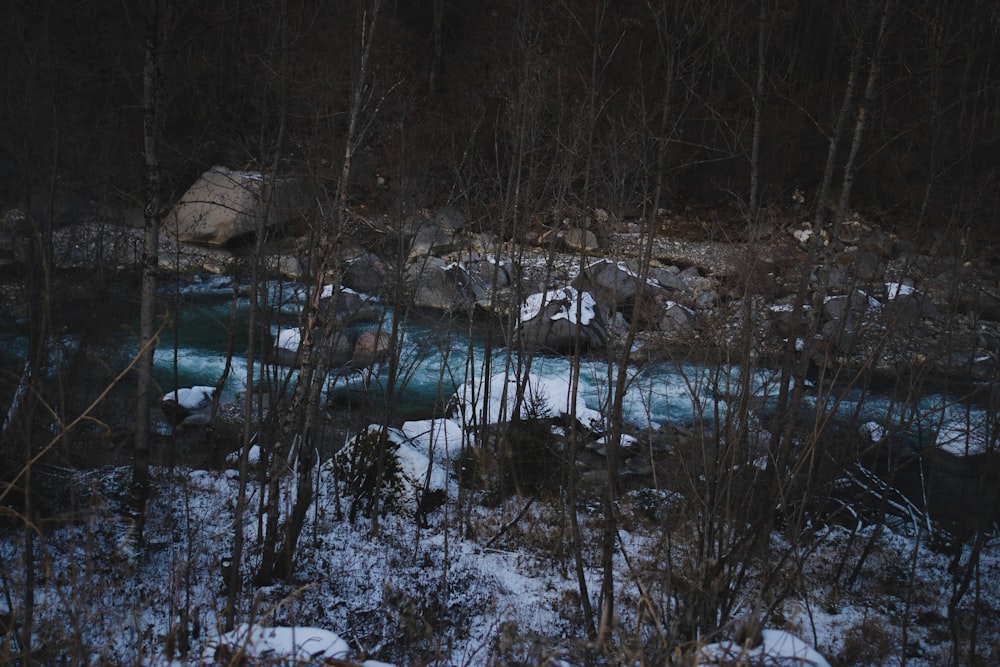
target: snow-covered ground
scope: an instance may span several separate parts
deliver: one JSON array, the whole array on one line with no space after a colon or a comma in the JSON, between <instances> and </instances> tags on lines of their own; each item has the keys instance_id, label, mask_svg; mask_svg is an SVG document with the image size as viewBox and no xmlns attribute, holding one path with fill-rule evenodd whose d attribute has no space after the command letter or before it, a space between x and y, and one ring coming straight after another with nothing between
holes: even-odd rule
<instances>
[{"instance_id":1,"label":"snow-covered ground","mask_svg":"<svg viewBox=\"0 0 1000 667\"><path fill-rule=\"evenodd\" d=\"M235 618L244 639L253 634L258 655L272 655L290 645L290 637L310 638L317 654L398 664L468 665L527 664L581 664L588 647L579 607L579 591L565 529L565 515L557 504L510 499L495 507L481 507L467 491L454 495L420 527L408 516L386 516L375 535L365 518L353 525L340 516L332 478L321 468L315 501L302 536L294 580L255 588L251 581L259 556L257 515L260 487L250 485L243 595ZM124 513L129 470L112 468L80 474L79 487L93 490L90 509L77 524L46 527L36 539L35 646L43 663L60 655L86 656L90 664L193 665L211 661L221 641L226 605L222 564L231 550L237 478L232 470L155 469L144 544L138 547ZM994 536L983 537L979 567L964 581L971 543L954 556L930 550L926 534L906 535L864 526L855 532L841 528L823 528L809 544L791 545L777 532L771 540L771 558L786 557L784 565L753 563L738 591L734 620L779 599L764 619L765 645L745 655L770 656L768 642L795 648L795 656L812 656L811 646L834 665L901 665L905 632L907 665L945 665L951 648L950 619L967 647L974 623L978 623L978 650L987 663L1000 638L1000 545ZM637 512L640 496L626 495L619 506L622 516L616 565L617 602L616 653L606 664L625 664L624 657L656 644L648 612L655 611L662 631L669 633L674 601L666 584L668 564L684 562L687 546L678 541L685 530ZM24 539L16 532L5 531L0 542L3 600L22 610ZM580 511L587 587L596 608L600 587L600 513L585 502ZM705 659L733 651L733 625L705 638ZM761 582L760 573L792 572L801 564L801 576ZM952 611L948 602L965 583L970 586ZM680 503L678 494L663 494L665 504ZM764 586L790 586L782 597ZM763 664L810 665L790 659ZM10 636L2 650L17 650ZM345 643L339 644L322 632L334 633Z\"/></svg>"},{"instance_id":2,"label":"snow-covered ground","mask_svg":"<svg viewBox=\"0 0 1000 667\"><path fill-rule=\"evenodd\" d=\"M1000 538L987 533L946 554L924 525L806 526L807 540L774 531L758 561L727 565L705 591L699 587L717 563L697 556L699 508L672 489L636 491L621 497L615 561L616 612L611 656L595 657L587 636L570 539L569 509L556 498L532 501L514 497L487 506L476 492L459 488L449 462L470 439L472 422L498 422L513 411L511 381L498 358L474 357L475 379L462 383L460 370L468 363L464 341L449 341L445 353L417 334L404 340L413 356L410 388L426 385L440 391L443 376L458 380L448 419L410 421L390 433L400 444L408 477L447 491L448 501L418 522L409 504L381 520L376 534L369 519L346 520L350 500L337 491L330 466L317 467L316 496L303 529L293 580L258 587L251 583L260 559L260 485L250 482L242 592L235 615L235 633L225 633L224 563L230 559L238 483L234 470L155 469L143 544L137 544L128 512L128 468L76 471L77 519L39 527L33 542L35 559L33 641L41 665L71 658L90 664L197 665L241 651L261 661L283 655L317 663L327 658L401 665L662 664L675 649L698 655L704 664L735 657L766 665L906 665L916 667L949 664L955 639L959 664L995 664L1000 658ZM690 423L697 398L725 409L726 396L738 394L739 373L664 364L630 371L624 421L631 426ZM984 413L935 394L922 400L912 421L931 443L959 456L996 448ZM525 380L530 398L524 413L554 415L569 411L569 361L538 356ZM19 618L25 609L24 530L0 526L0 622L9 608ZM599 498L583 496L576 510L582 532L583 575L592 608L600 608L602 515ZM581 365L575 417L600 431L613 365L591 360ZM679 639L680 617L700 596L732 599L722 630L703 633L699 645ZM868 440L879 442L900 419L870 397L838 396L841 409L863 416ZM192 348L177 355L165 350L163 364L190 365L212 377L224 361L214 351ZM763 617L759 647L736 643L743 618ZM752 373L754 400L765 406L777 384L769 372ZM0 660L21 650L17 632L0 637ZM205 390L174 393L183 403ZM905 286L887 286L890 295L906 293ZM968 655L974 637L977 656ZM246 370L236 365L237 382Z\"/></svg>"}]
</instances>

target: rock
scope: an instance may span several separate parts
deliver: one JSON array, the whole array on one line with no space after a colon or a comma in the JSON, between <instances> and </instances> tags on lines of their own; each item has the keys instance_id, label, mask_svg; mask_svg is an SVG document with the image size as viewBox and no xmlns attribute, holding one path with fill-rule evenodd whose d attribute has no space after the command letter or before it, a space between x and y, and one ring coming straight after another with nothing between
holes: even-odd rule
<instances>
[{"instance_id":1,"label":"rock","mask_svg":"<svg viewBox=\"0 0 1000 667\"><path fill-rule=\"evenodd\" d=\"M923 320L937 320L940 316L939 311L925 295L915 291L899 294L888 300L883 310L883 321L886 326L892 329L907 329L921 324Z\"/></svg>"},{"instance_id":2,"label":"rock","mask_svg":"<svg viewBox=\"0 0 1000 667\"><path fill-rule=\"evenodd\" d=\"M277 178L274 183L274 192L270 203L263 201L262 196L270 177L259 172L234 171L222 166L215 166L204 173L181 198L163 221L162 230L165 234L173 234L178 240L215 246L223 246L238 238L258 231L258 215L268 214L264 225L271 227L283 225L301 217L302 197L299 183L293 178Z\"/></svg>"},{"instance_id":3,"label":"rock","mask_svg":"<svg viewBox=\"0 0 1000 667\"><path fill-rule=\"evenodd\" d=\"M688 288L679 276L680 271L673 267L668 268L656 267L650 267L649 273L649 277L665 289L680 292L685 292Z\"/></svg>"},{"instance_id":4,"label":"rock","mask_svg":"<svg viewBox=\"0 0 1000 667\"><path fill-rule=\"evenodd\" d=\"M273 255L266 257L266 265L267 271L271 274L279 275L292 280L299 280L305 277L306 274L298 257L293 255Z\"/></svg>"},{"instance_id":5,"label":"rock","mask_svg":"<svg viewBox=\"0 0 1000 667\"><path fill-rule=\"evenodd\" d=\"M434 219L435 224L438 228L452 232L457 232L465 227L466 223L466 218L464 214L454 206L446 205L439 209Z\"/></svg>"},{"instance_id":6,"label":"rock","mask_svg":"<svg viewBox=\"0 0 1000 667\"><path fill-rule=\"evenodd\" d=\"M657 328L661 331L669 334L686 336L694 332L695 325L695 313L690 309L676 302L671 301L667 301L657 323Z\"/></svg>"},{"instance_id":7,"label":"rock","mask_svg":"<svg viewBox=\"0 0 1000 667\"><path fill-rule=\"evenodd\" d=\"M1000 294L985 288L974 288L969 290L963 290L958 296L958 308L960 312L976 313L979 318L995 322L1000 322Z\"/></svg>"},{"instance_id":8,"label":"rock","mask_svg":"<svg viewBox=\"0 0 1000 667\"><path fill-rule=\"evenodd\" d=\"M595 252L600 249L600 245L596 235L592 231L575 227L566 230L562 238L567 248L574 251Z\"/></svg>"},{"instance_id":9,"label":"rock","mask_svg":"<svg viewBox=\"0 0 1000 667\"><path fill-rule=\"evenodd\" d=\"M294 367L299 365L300 361L301 332L297 329L281 329L276 337L272 346L272 356L270 361L279 365L289 367Z\"/></svg>"},{"instance_id":10,"label":"rock","mask_svg":"<svg viewBox=\"0 0 1000 667\"><path fill-rule=\"evenodd\" d=\"M579 291L572 286L530 295L522 306L517 332L526 347L545 349L560 353L571 353L575 350L578 336L581 351L605 347L607 340L607 316L604 307L598 304L591 293Z\"/></svg>"},{"instance_id":11,"label":"rock","mask_svg":"<svg viewBox=\"0 0 1000 667\"><path fill-rule=\"evenodd\" d=\"M377 309L373 307L369 299L355 291L347 288L342 288L336 291L335 303L333 301L333 286L324 286L323 294L320 300L320 309L322 313L330 313L336 326L342 326L349 323L356 322L373 321L377 319L379 314Z\"/></svg>"},{"instance_id":12,"label":"rock","mask_svg":"<svg viewBox=\"0 0 1000 667\"><path fill-rule=\"evenodd\" d=\"M860 247L862 251L871 253L880 258L890 258L894 253L894 241L884 232L880 230L874 230L860 241Z\"/></svg>"},{"instance_id":13,"label":"rock","mask_svg":"<svg viewBox=\"0 0 1000 667\"><path fill-rule=\"evenodd\" d=\"M445 262L437 257L427 257L422 260L408 264L406 268L406 275L413 306L447 312L467 312L472 308L475 297L468 272L458 264Z\"/></svg>"},{"instance_id":14,"label":"rock","mask_svg":"<svg viewBox=\"0 0 1000 667\"><path fill-rule=\"evenodd\" d=\"M271 348L271 356L268 362L287 367L298 367L302 361L301 353L302 335L300 329L280 329ZM328 366L332 368L338 368L352 363L356 341L342 332L338 331L333 334L333 339L330 344ZM317 334L322 335L318 330Z\"/></svg>"},{"instance_id":15,"label":"rock","mask_svg":"<svg viewBox=\"0 0 1000 667\"><path fill-rule=\"evenodd\" d=\"M353 348L351 366L356 369L366 368L387 358L392 348L391 336L386 332L366 331L360 334Z\"/></svg>"},{"instance_id":16,"label":"rock","mask_svg":"<svg viewBox=\"0 0 1000 667\"><path fill-rule=\"evenodd\" d=\"M700 310L708 310L714 307L719 301L719 294L713 290L706 290L699 294L695 301L695 306Z\"/></svg>"},{"instance_id":17,"label":"rock","mask_svg":"<svg viewBox=\"0 0 1000 667\"><path fill-rule=\"evenodd\" d=\"M428 225L420 228L411 240L408 259L412 260L430 255L437 255L449 252L455 249L455 238L452 232L445 230L433 225Z\"/></svg>"},{"instance_id":18,"label":"rock","mask_svg":"<svg viewBox=\"0 0 1000 667\"><path fill-rule=\"evenodd\" d=\"M364 294L383 294L386 283L387 273L387 266L377 255L366 253L358 257L345 261L341 280L341 284L345 287Z\"/></svg>"},{"instance_id":19,"label":"rock","mask_svg":"<svg viewBox=\"0 0 1000 667\"><path fill-rule=\"evenodd\" d=\"M590 290L596 299L611 310L627 310L632 304L637 292L639 283L639 274L624 262L615 262L608 260L599 260L586 267L583 272L582 279L577 282L578 288Z\"/></svg>"},{"instance_id":20,"label":"rock","mask_svg":"<svg viewBox=\"0 0 1000 667\"><path fill-rule=\"evenodd\" d=\"M208 424L211 416L211 409L215 392L215 387L209 386L195 386L175 390L164 395L161 400L160 407L168 421L175 427L202 425Z\"/></svg>"},{"instance_id":21,"label":"rock","mask_svg":"<svg viewBox=\"0 0 1000 667\"><path fill-rule=\"evenodd\" d=\"M885 272L885 263L879 255L869 250L853 249L839 253L836 257L836 264L842 267L852 278L867 281L881 279Z\"/></svg>"},{"instance_id":22,"label":"rock","mask_svg":"<svg viewBox=\"0 0 1000 667\"><path fill-rule=\"evenodd\" d=\"M861 290L854 290L847 295L829 297L823 305L823 314L827 324L833 324L841 328L847 334L852 333L859 324L874 319L881 311L882 306L880 302Z\"/></svg>"},{"instance_id":23,"label":"rock","mask_svg":"<svg viewBox=\"0 0 1000 667\"><path fill-rule=\"evenodd\" d=\"M994 451L965 455L959 455L945 447L928 447L921 454L924 464L921 474L925 477L927 509L932 518L948 530L965 535L977 530L988 530L1000 516L1000 455Z\"/></svg>"},{"instance_id":24,"label":"rock","mask_svg":"<svg viewBox=\"0 0 1000 667\"><path fill-rule=\"evenodd\" d=\"M488 311L493 310L495 300L500 292L513 286L515 277L517 273L515 266L506 262L489 258L482 259L471 259L458 264L468 274L468 285L471 290L476 306Z\"/></svg>"},{"instance_id":25,"label":"rock","mask_svg":"<svg viewBox=\"0 0 1000 667\"><path fill-rule=\"evenodd\" d=\"M455 234L465 223L464 215L452 207L444 207L435 215L426 209L407 219L397 231L400 240L408 250L408 258L412 260L430 255L438 256L454 251L457 245Z\"/></svg>"}]
</instances>

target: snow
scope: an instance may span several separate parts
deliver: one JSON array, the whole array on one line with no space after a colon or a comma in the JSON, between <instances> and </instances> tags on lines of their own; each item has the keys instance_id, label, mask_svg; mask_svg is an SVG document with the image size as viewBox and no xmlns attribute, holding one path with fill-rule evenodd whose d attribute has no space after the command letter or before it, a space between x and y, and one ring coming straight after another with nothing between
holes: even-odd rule
<instances>
[{"instance_id":1,"label":"snow","mask_svg":"<svg viewBox=\"0 0 1000 667\"><path fill-rule=\"evenodd\" d=\"M219 644L249 647L248 656L316 665L319 657L361 661L370 666L420 663L422 643L398 644L407 617L420 627L431 603L440 615L427 640L449 651L431 665L509 665L525 654L502 655L499 645L504 628L519 628L545 640L545 656L587 639L573 619L577 584L551 552L560 535L554 507L538 502L515 524L525 499L514 498L489 508L467 503L463 522L448 521L453 504L431 514L426 529L401 516L384 516L378 535L363 518L354 524L337 517L328 472L319 471L318 497L307 518L294 583L258 587L249 583L260 554L256 515L246 515L245 598L238 608L236 633L219 632L226 599L220 588L218 563L229 547L237 482L233 472L153 468L144 552L130 545L130 524L102 514L86 522L53 527L45 537L47 566L60 575L37 581L36 618L45 628L74 627L76 641L91 648L89 664L144 664L152 666L195 667L212 659ZM848 639L867 627L876 627L889 646L899 646L904 599L913 591L911 617L946 618L955 556L935 552L913 538L870 526L853 531L833 525L818 533L815 545L803 545L804 567L796 592L774 611L788 624L763 631L764 645L746 653L748 665L826 666L824 655L842 655ZM631 528L621 527L619 541L632 562L616 558L616 591L624 634L635 630L631 609L643 608L663 566L663 526L630 519ZM945 664L951 640L935 639L941 628L910 623L911 667ZM987 540L982 551L981 601L964 600L957 613L968 614L975 605L996 609L999 571L996 540ZM599 532L585 535L586 579L593 594L600 590L599 523L590 510L582 510L581 527ZM85 472L87 485L101 489L112 510L117 488L126 504L130 468ZM166 657L165 638L176 635L181 605L203 630L190 638L190 655ZM0 549L9 582L18 581L23 533L5 528ZM865 561L854 588L839 587L829 574L845 559L852 567ZM731 641L720 640L701 651L701 664L743 651ZM891 583L912 559L915 574L893 589ZM257 504L262 487L252 479L247 492L251 507ZM678 544L668 555L680 568L686 556ZM995 639L995 632L982 625L982 648ZM777 536L772 542L776 558L786 546ZM673 609L670 595L652 600ZM435 424L438 433L450 432L455 426ZM514 529L496 539L503 526L514 523ZM470 534L458 525L467 521L476 528ZM966 563L971 545L964 545L961 562ZM566 664L584 664L566 654Z\"/></svg>"},{"instance_id":2,"label":"snow","mask_svg":"<svg viewBox=\"0 0 1000 667\"><path fill-rule=\"evenodd\" d=\"M445 470L435 464L425 455L412 446L408 440L398 441L392 440L398 444L396 455L399 461L401 472L416 489L425 488L432 491L448 489L448 476Z\"/></svg>"},{"instance_id":3,"label":"snow","mask_svg":"<svg viewBox=\"0 0 1000 667\"><path fill-rule=\"evenodd\" d=\"M864 438L870 442L877 443L882 441L887 436L887 430L877 422L873 421L869 421L862 424L859 428L859 433Z\"/></svg>"},{"instance_id":4,"label":"snow","mask_svg":"<svg viewBox=\"0 0 1000 667\"><path fill-rule=\"evenodd\" d=\"M264 627L257 625L240 624L236 629L207 642L202 658L215 661L218 651L222 650L227 657L223 662L228 665L231 660L228 656L242 655L246 658L266 658L270 660L278 658L303 662L314 662L329 659L346 659L351 653L349 645L335 633L320 628L308 627Z\"/></svg>"},{"instance_id":5,"label":"snow","mask_svg":"<svg viewBox=\"0 0 1000 667\"><path fill-rule=\"evenodd\" d=\"M577 324L577 307L579 301L580 315L579 323L585 326L595 317L596 302L592 294L588 292L580 292L571 286L561 288L531 295L526 298L520 310L520 322L526 322L532 320L539 314L544 307L555 304L559 304L559 310L550 316L551 320L565 319L574 324Z\"/></svg>"},{"instance_id":6,"label":"snow","mask_svg":"<svg viewBox=\"0 0 1000 667\"><path fill-rule=\"evenodd\" d=\"M301 330L288 328L279 330L274 343L275 348L287 350L294 352L299 350L301 343Z\"/></svg>"},{"instance_id":7,"label":"snow","mask_svg":"<svg viewBox=\"0 0 1000 667\"><path fill-rule=\"evenodd\" d=\"M734 642L724 642L707 645L700 650L698 665L724 665L728 667L763 664L779 667L830 667L828 661L804 641L786 631L767 629L761 632L762 644L753 648L747 648Z\"/></svg>"},{"instance_id":8,"label":"snow","mask_svg":"<svg viewBox=\"0 0 1000 667\"><path fill-rule=\"evenodd\" d=\"M792 232L793 237L799 242L803 244L807 243L811 237L813 233L811 229L797 229Z\"/></svg>"},{"instance_id":9,"label":"snow","mask_svg":"<svg viewBox=\"0 0 1000 667\"><path fill-rule=\"evenodd\" d=\"M215 386L193 386L195 387L182 388L169 392L163 396L162 401L175 401L180 406L189 410L195 410L204 409L211 406L212 400L215 390Z\"/></svg>"},{"instance_id":10,"label":"snow","mask_svg":"<svg viewBox=\"0 0 1000 667\"><path fill-rule=\"evenodd\" d=\"M261 451L260 446L255 444L251 446L247 453L247 458L248 464L252 466L259 463ZM230 465L238 465L241 452L237 451L226 456L226 463Z\"/></svg>"},{"instance_id":11,"label":"snow","mask_svg":"<svg viewBox=\"0 0 1000 667\"><path fill-rule=\"evenodd\" d=\"M981 454L998 449L995 445L991 446L990 429L988 424L982 423L981 419L974 414L971 421L949 421L942 424L935 438L935 446L956 456L963 456Z\"/></svg>"},{"instance_id":12,"label":"snow","mask_svg":"<svg viewBox=\"0 0 1000 667\"><path fill-rule=\"evenodd\" d=\"M507 421L514 410L519 382L505 373L498 373L491 376L486 392L482 378L468 381L457 390L452 400L454 411L464 423L480 423L493 424ZM570 413L571 399L571 385L566 378L559 376L541 376L531 372L525 380L525 398L520 407L520 416L525 418L532 416L556 416ZM585 427L598 428L603 422L603 417L599 412L588 407L582 398L578 395L575 416Z\"/></svg>"},{"instance_id":13,"label":"snow","mask_svg":"<svg viewBox=\"0 0 1000 667\"><path fill-rule=\"evenodd\" d=\"M415 510L417 501L424 490L433 491L441 490L453 495L458 491L450 481L447 472L442 466L435 463L419 447L414 445L403 431L395 428L372 424L363 432L368 435L377 434L384 429L388 441L396 445L395 454L404 483L409 487L407 497L403 499L410 507L411 511ZM359 435L349 440L345 447L338 452L337 456L349 459L351 447L358 441Z\"/></svg>"},{"instance_id":14,"label":"snow","mask_svg":"<svg viewBox=\"0 0 1000 667\"><path fill-rule=\"evenodd\" d=\"M893 300L898 297L912 294L916 291L914 287L907 284L895 282L886 282L886 286L887 296L889 300Z\"/></svg>"},{"instance_id":15,"label":"snow","mask_svg":"<svg viewBox=\"0 0 1000 667\"><path fill-rule=\"evenodd\" d=\"M439 464L445 464L459 453L463 445L470 437L466 435L462 424L454 420L445 418L423 420L416 420L404 422L400 429L412 446L425 456L429 457Z\"/></svg>"}]
</instances>

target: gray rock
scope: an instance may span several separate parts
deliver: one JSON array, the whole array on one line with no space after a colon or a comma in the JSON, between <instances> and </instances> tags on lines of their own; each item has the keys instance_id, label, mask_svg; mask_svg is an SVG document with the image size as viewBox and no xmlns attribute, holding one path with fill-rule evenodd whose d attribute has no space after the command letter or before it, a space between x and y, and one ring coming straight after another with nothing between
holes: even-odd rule
<instances>
[{"instance_id":1,"label":"gray rock","mask_svg":"<svg viewBox=\"0 0 1000 667\"><path fill-rule=\"evenodd\" d=\"M881 310L881 303L861 290L853 290L849 294L829 297L823 305L823 315L826 323L838 323L849 333L861 322L874 320Z\"/></svg>"},{"instance_id":2,"label":"gray rock","mask_svg":"<svg viewBox=\"0 0 1000 667\"><path fill-rule=\"evenodd\" d=\"M270 203L263 200L269 177L259 172L234 171L222 166L215 166L204 173L187 191L163 220L162 231L175 236L179 241L204 244L218 247L258 230L260 216L267 216L263 223L268 227L283 225L301 217L304 200L299 182L291 178L280 178L275 180Z\"/></svg>"},{"instance_id":3,"label":"gray rock","mask_svg":"<svg viewBox=\"0 0 1000 667\"><path fill-rule=\"evenodd\" d=\"M466 218L464 214L454 206L446 205L439 209L434 219L435 225L441 229L450 231L454 233L464 228L466 224Z\"/></svg>"},{"instance_id":4,"label":"gray rock","mask_svg":"<svg viewBox=\"0 0 1000 667\"><path fill-rule=\"evenodd\" d=\"M358 293L348 289L342 289L337 291L334 302L334 297L326 296L320 299L320 309L322 313L332 313L333 321L338 327L353 322L375 321L378 317L378 312L367 298Z\"/></svg>"},{"instance_id":5,"label":"gray rock","mask_svg":"<svg viewBox=\"0 0 1000 667\"><path fill-rule=\"evenodd\" d=\"M594 252L600 249L600 244L598 238L592 231L575 227L566 230L562 238L564 243L568 249L575 251Z\"/></svg>"},{"instance_id":6,"label":"gray rock","mask_svg":"<svg viewBox=\"0 0 1000 667\"><path fill-rule=\"evenodd\" d=\"M571 286L530 296L522 309L522 317L517 329L518 336L527 348L548 350L558 353L571 353L575 350L578 337L581 351L603 348L607 342L608 317L604 307L596 301L589 292L581 292ZM577 319L577 309L581 316Z\"/></svg>"},{"instance_id":7,"label":"gray rock","mask_svg":"<svg viewBox=\"0 0 1000 667\"><path fill-rule=\"evenodd\" d=\"M936 320L940 318L940 313L929 298L918 292L912 292L907 294L901 294L887 301L884 307L882 318L885 326L895 329L907 329L921 325L923 320Z\"/></svg>"},{"instance_id":8,"label":"gray rock","mask_svg":"<svg viewBox=\"0 0 1000 667\"><path fill-rule=\"evenodd\" d=\"M582 280L578 282L578 287L591 291L597 300L612 310L616 310L627 307L634 300L638 287L638 274L623 262L615 262L608 260L600 260L586 267L583 272Z\"/></svg>"},{"instance_id":9,"label":"gray rock","mask_svg":"<svg viewBox=\"0 0 1000 667\"><path fill-rule=\"evenodd\" d=\"M675 335L681 335L693 333L696 321L694 311L682 305L675 302L665 302L663 310L658 320L658 329L663 332Z\"/></svg>"},{"instance_id":10,"label":"gray rock","mask_svg":"<svg viewBox=\"0 0 1000 667\"><path fill-rule=\"evenodd\" d=\"M666 289L674 291L683 292L688 289L684 282L679 276L679 271L674 267L667 268L655 267L650 267L650 278Z\"/></svg>"},{"instance_id":11,"label":"gray rock","mask_svg":"<svg viewBox=\"0 0 1000 667\"><path fill-rule=\"evenodd\" d=\"M707 310L713 308L719 301L719 294L713 290L707 290L698 295L698 296L695 300L695 306L700 310Z\"/></svg>"},{"instance_id":12,"label":"gray rock","mask_svg":"<svg viewBox=\"0 0 1000 667\"><path fill-rule=\"evenodd\" d=\"M413 306L447 312L467 312L472 308L475 298L468 272L458 264L449 264L436 257L426 257L421 260L408 264L406 268L406 278Z\"/></svg>"},{"instance_id":13,"label":"gray rock","mask_svg":"<svg viewBox=\"0 0 1000 667\"><path fill-rule=\"evenodd\" d=\"M388 332L365 331L360 334L353 348L351 366L356 369L366 368L387 358L392 347L391 337Z\"/></svg>"},{"instance_id":14,"label":"gray rock","mask_svg":"<svg viewBox=\"0 0 1000 667\"><path fill-rule=\"evenodd\" d=\"M383 294L386 284L388 268L382 260L374 254L367 253L345 261L341 279L341 284L345 287L364 294Z\"/></svg>"}]
</instances>

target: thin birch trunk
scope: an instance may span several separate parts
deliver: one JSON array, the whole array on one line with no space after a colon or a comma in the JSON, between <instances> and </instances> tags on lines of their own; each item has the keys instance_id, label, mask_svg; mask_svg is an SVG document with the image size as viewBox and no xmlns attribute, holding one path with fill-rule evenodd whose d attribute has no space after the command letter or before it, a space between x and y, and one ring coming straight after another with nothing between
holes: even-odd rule
<instances>
[{"instance_id":1,"label":"thin birch trunk","mask_svg":"<svg viewBox=\"0 0 1000 667\"><path fill-rule=\"evenodd\" d=\"M749 204L750 221L756 222L758 217L760 202L760 179L759 175L760 157L760 149L762 130L763 100L766 70L765 64L766 26L766 0L760 0L757 51L757 67L755 88L753 102L753 132L750 163L750 181Z\"/></svg>"},{"instance_id":2,"label":"thin birch trunk","mask_svg":"<svg viewBox=\"0 0 1000 667\"><path fill-rule=\"evenodd\" d=\"M158 249L161 197L159 150L162 112L161 35L159 0L149 0L147 7L143 97L146 198L145 205L145 229L142 262L143 269L141 293L139 336L139 361L137 365L136 407L133 460L132 509L137 522L136 536L141 545L145 508L149 493L149 479L148 475L150 418L153 384L152 375L155 344L155 305L158 259Z\"/></svg>"},{"instance_id":3,"label":"thin birch trunk","mask_svg":"<svg viewBox=\"0 0 1000 667\"><path fill-rule=\"evenodd\" d=\"M855 178L855 166L860 149L867 119L867 111L874 99L875 91L881 68L881 63L885 42L885 35L888 24L892 2L887 0L884 5L879 27L875 52L872 56L862 102L857 114L851 147L844 169L843 182L835 216L832 234L833 239L839 238L840 228L846 215L852 188Z\"/></svg>"},{"instance_id":4,"label":"thin birch trunk","mask_svg":"<svg viewBox=\"0 0 1000 667\"><path fill-rule=\"evenodd\" d=\"M312 434L327 373L330 345L333 335L333 297L325 309L321 301L323 284L329 273L339 274L336 243L344 226L347 202L347 188L351 172L353 156L363 134L359 121L367 89L368 65L374 32L382 0L374 0L369 8L366 4L361 12L359 25L361 52L351 104L341 172L337 190L333 229L324 230L317 260L312 293L307 307L301 344L300 372L291 403L283 420L271 465L268 487L267 519L261 560L256 579L261 582L290 576L294 568L294 556L304 520L313 496L312 473L316 460ZM291 460L296 461L296 500L282 530L280 524L280 481Z\"/></svg>"}]
</instances>

